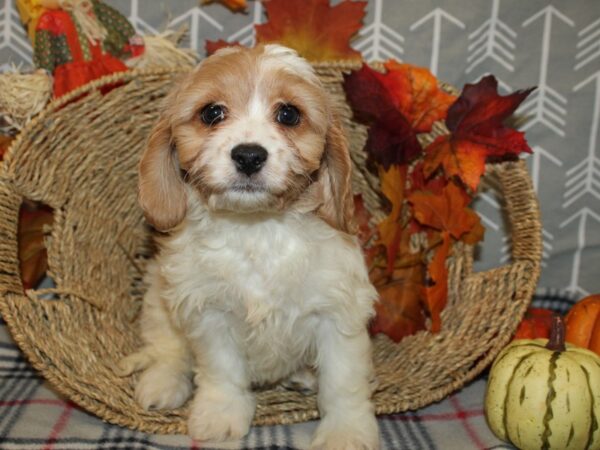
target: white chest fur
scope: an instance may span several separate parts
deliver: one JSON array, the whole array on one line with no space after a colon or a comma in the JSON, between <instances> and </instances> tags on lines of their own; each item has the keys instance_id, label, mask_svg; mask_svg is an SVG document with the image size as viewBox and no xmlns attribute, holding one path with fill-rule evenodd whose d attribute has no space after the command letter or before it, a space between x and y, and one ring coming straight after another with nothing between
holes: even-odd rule
<instances>
[{"instance_id":1,"label":"white chest fur","mask_svg":"<svg viewBox=\"0 0 600 450\"><path fill-rule=\"evenodd\" d=\"M350 334L364 328L371 313L375 293L369 282L361 251L355 240L333 229L313 215L286 214L245 216L226 214L215 214L199 208L192 211L179 231L164 241L158 264L165 284L165 299L176 316L175 320L187 328L186 332L201 335L207 331L202 329L203 320L223 320L248 361L253 381L272 381L308 362L313 355L314 333L320 320L329 319L341 330Z\"/></svg>"}]
</instances>

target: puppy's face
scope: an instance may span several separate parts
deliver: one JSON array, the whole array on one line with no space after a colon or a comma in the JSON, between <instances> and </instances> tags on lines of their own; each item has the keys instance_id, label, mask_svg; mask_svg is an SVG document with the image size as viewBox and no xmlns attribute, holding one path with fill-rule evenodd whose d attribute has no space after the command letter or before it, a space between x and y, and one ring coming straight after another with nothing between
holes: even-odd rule
<instances>
[{"instance_id":1,"label":"puppy's face","mask_svg":"<svg viewBox=\"0 0 600 450\"><path fill-rule=\"evenodd\" d=\"M306 187L311 177L319 168L324 149L329 113L325 98L311 67L302 59L279 47L256 50L231 49L205 61L192 75L180 92L172 128L174 142L177 149L180 167L188 174L188 180L201 194L211 208L244 211L280 208L291 198L297 197Z\"/></svg>"},{"instance_id":2,"label":"puppy's face","mask_svg":"<svg viewBox=\"0 0 600 450\"><path fill-rule=\"evenodd\" d=\"M151 136L140 164L140 199L148 220L161 230L172 228L185 217L185 182L194 189L209 209L248 213L258 211L284 210L299 202L311 205L315 212L336 227L347 231L340 215L349 214L344 209L348 206L350 166L346 142L328 103L327 98L311 66L291 50L280 46L268 45L253 49L231 48L222 50L204 61L176 87L167 99L167 105Z\"/></svg>"}]
</instances>

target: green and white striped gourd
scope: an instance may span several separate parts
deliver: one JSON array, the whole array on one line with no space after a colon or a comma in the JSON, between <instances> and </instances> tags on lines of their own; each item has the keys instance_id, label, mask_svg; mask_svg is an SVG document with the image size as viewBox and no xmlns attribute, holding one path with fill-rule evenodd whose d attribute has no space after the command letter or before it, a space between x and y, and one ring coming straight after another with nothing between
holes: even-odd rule
<instances>
[{"instance_id":1,"label":"green and white striped gourd","mask_svg":"<svg viewBox=\"0 0 600 450\"><path fill-rule=\"evenodd\" d=\"M490 371L485 400L485 411L488 424L496 436L523 450L568 450L600 450L600 357L591 351L564 343L564 326L561 318L556 318L550 339L515 340L498 355Z\"/></svg>"}]
</instances>

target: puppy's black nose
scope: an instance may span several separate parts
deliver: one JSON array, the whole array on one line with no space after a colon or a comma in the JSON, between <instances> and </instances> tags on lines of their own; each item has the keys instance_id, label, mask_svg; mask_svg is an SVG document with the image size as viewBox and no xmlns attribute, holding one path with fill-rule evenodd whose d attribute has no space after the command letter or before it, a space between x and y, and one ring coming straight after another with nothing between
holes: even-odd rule
<instances>
[{"instance_id":1,"label":"puppy's black nose","mask_svg":"<svg viewBox=\"0 0 600 450\"><path fill-rule=\"evenodd\" d=\"M236 166L239 171L249 176L254 173L259 171L267 160L268 154L267 150L261 146L256 144L240 144L232 149L231 153L231 157L235 163Z\"/></svg>"}]
</instances>

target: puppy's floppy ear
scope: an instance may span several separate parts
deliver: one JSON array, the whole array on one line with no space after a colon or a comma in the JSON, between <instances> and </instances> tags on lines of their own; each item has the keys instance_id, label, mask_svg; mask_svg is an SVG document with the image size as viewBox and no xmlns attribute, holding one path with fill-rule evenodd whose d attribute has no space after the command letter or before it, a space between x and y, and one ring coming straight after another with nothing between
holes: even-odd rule
<instances>
[{"instance_id":1,"label":"puppy's floppy ear","mask_svg":"<svg viewBox=\"0 0 600 450\"><path fill-rule=\"evenodd\" d=\"M316 213L334 228L347 233L354 233L356 229L353 219L354 206L351 182L352 163L350 158L348 142L344 134L342 127L338 118L334 116L330 122L326 137L325 149L320 176L323 184L323 203Z\"/></svg>"},{"instance_id":2,"label":"puppy's floppy ear","mask_svg":"<svg viewBox=\"0 0 600 450\"><path fill-rule=\"evenodd\" d=\"M178 225L185 217L187 206L187 202L184 184L179 172L175 151L172 141L170 122L167 114L164 113L154 127L140 161L139 168L139 200L147 220L159 231L166 231Z\"/></svg>"}]
</instances>

